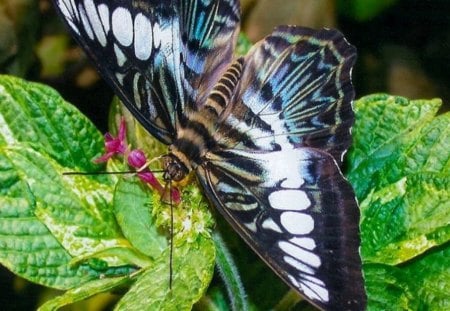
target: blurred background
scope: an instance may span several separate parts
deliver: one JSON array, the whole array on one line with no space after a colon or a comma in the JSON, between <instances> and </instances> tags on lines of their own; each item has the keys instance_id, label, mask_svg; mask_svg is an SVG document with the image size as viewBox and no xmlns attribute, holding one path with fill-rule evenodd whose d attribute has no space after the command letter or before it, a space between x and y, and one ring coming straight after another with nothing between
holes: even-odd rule
<instances>
[{"instance_id":1,"label":"blurred background","mask_svg":"<svg viewBox=\"0 0 450 311\"><path fill-rule=\"evenodd\" d=\"M358 51L358 58L354 73L354 82L357 98L378 92L404 96L413 99L439 97L444 101L443 110L449 110L450 94L450 0L242 0L242 30L253 43L271 32L274 27L281 24L294 24L316 28L327 27L341 30ZM13 75L47 84L57 89L66 99L79 107L102 131L106 131L108 110L113 94L97 74L79 47L74 44L56 15L50 0L0 0L0 73ZM46 296L53 294L14 276L0 267L0 305L2 310L33 310ZM85 304L80 310L90 310L89 304Z\"/></svg>"}]
</instances>

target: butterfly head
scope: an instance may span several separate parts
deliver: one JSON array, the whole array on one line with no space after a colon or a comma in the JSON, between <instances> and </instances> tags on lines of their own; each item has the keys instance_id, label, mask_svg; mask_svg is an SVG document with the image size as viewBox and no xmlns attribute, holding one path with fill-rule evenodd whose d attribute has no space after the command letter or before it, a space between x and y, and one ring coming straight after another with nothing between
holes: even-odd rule
<instances>
[{"instance_id":1,"label":"butterfly head","mask_svg":"<svg viewBox=\"0 0 450 311\"><path fill-rule=\"evenodd\" d=\"M175 156L173 154L169 153L169 154L163 157L163 161L164 173L163 178L166 182L171 181L173 181L178 182L182 180L187 176L189 172L185 165Z\"/></svg>"}]
</instances>

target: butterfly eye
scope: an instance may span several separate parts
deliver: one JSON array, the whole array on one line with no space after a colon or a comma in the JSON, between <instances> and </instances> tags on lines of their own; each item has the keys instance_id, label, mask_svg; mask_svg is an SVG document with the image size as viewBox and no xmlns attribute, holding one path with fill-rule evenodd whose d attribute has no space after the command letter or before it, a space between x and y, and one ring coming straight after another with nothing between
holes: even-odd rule
<instances>
[{"instance_id":1,"label":"butterfly eye","mask_svg":"<svg viewBox=\"0 0 450 311\"><path fill-rule=\"evenodd\" d=\"M166 182L171 181L180 181L186 176L188 172L187 170L181 162L172 155L168 155L163 157L163 161L164 171L163 178Z\"/></svg>"}]
</instances>

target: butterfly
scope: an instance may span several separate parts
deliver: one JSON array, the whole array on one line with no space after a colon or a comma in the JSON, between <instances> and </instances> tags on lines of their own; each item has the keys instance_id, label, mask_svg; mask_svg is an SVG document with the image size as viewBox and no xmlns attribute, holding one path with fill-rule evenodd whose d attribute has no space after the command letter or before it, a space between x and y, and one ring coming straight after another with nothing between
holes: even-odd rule
<instances>
[{"instance_id":1,"label":"butterfly","mask_svg":"<svg viewBox=\"0 0 450 311\"><path fill-rule=\"evenodd\" d=\"M280 278L314 305L324 310L364 310L366 302L359 251L359 211L353 190L341 173L340 166L351 141L351 127L354 121L352 106L354 92L350 74L356 58L356 52L339 31L326 29L318 30L293 26L279 26L269 35L253 46L245 57L234 57L234 49L239 31L240 8L237 0L54 0L56 7L76 40L90 57L103 77L139 122L156 138L170 147L164 158L165 180L181 181L193 170L207 197L240 235Z\"/></svg>"}]
</instances>

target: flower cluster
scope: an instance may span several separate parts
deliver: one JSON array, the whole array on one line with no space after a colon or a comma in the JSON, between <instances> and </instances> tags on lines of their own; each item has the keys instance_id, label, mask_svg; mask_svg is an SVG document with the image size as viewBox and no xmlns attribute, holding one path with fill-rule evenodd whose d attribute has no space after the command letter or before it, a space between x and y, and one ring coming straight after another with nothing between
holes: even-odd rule
<instances>
[{"instance_id":1,"label":"flower cluster","mask_svg":"<svg viewBox=\"0 0 450 311\"><path fill-rule=\"evenodd\" d=\"M115 156L120 155L126 158L129 165L135 169L136 169L136 175L145 183L160 194L163 200L169 200L174 203L177 204L181 202L181 196L178 189L170 187L170 198L168 193L167 188L162 185L154 175L152 171L148 167L148 163L147 158L143 151L139 149L134 149L130 150L126 143L126 126L124 118L122 118L120 123L119 130L117 137L113 137L109 132L104 135L105 141L105 154L102 155L94 160L95 163L102 163L106 162L111 158Z\"/></svg>"}]
</instances>

